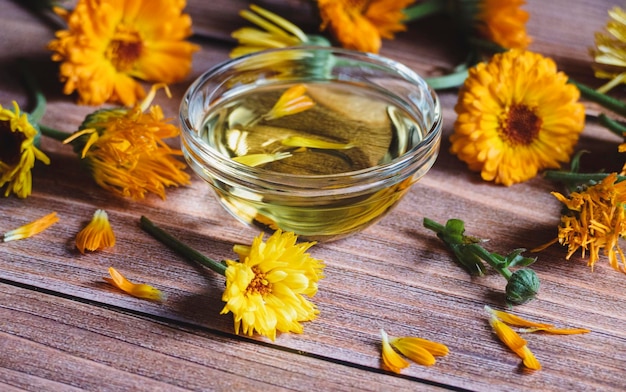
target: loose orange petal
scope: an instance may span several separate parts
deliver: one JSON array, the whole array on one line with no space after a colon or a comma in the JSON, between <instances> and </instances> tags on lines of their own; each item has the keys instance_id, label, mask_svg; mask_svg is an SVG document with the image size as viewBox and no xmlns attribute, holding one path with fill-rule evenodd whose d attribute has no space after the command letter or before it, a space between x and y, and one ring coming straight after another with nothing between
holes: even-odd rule
<instances>
[{"instance_id":1,"label":"loose orange petal","mask_svg":"<svg viewBox=\"0 0 626 392\"><path fill-rule=\"evenodd\" d=\"M527 344L526 340L524 339L518 334L510 327L496 317L492 315L490 319L490 324L498 337L504 344L519 355L520 350Z\"/></svg>"},{"instance_id":2,"label":"loose orange petal","mask_svg":"<svg viewBox=\"0 0 626 392\"><path fill-rule=\"evenodd\" d=\"M521 330L518 332L526 333L541 332L545 332L551 334L567 335L574 334L582 334L592 332L588 329L580 328L547 328L535 327Z\"/></svg>"},{"instance_id":3,"label":"loose orange petal","mask_svg":"<svg viewBox=\"0 0 626 392\"><path fill-rule=\"evenodd\" d=\"M264 117L267 120L274 120L286 116L296 114L309 109L313 107L315 104L309 96L305 95L306 91L306 85L300 84L288 88L281 96L273 107Z\"/></svg>"},{"instance_id":4,"label":"loose orange petal","mask_svg":"<svg viewBox=\"0 0 626 392\"><path fill-rule=\"evenodd\" d=\"M407 338L394 338L390 340L391 345L397 349L401 353L405 356L409 358L413 361L421 365L427 366L431 366L435 364L436 360L432 353L431 353L423 347L416 341L407 340Z\"/></svg>"},{"instance_id":5,"label":"loose orange petal","mask_svg":"<svg viewBox=\"0 0 626 392\"><path fill-rule=\"evenodd\" d=\"M525 327L550 328L554 325L543 323L539 323L531 321L504 311L501 311L493 309L488 306L484 306L485 310L507 324L516 326Z\"/></svg>"},{"instance_id":6,"label":"loose orange petal","mask_svg":"<svg viewBox=\"0 0 626 392\"><path fill-rule=\"evenodd\" d=\"M523 346L521 352L522 353L517 353L522 359L523 357L523 362L524 366L531 370L539 370L541 369L541 365L534 355L528 347L529 346Z\"/></svg>"},{"instance_id":7,"label":"loose orange petal","mask_svg":"<svg viewBox=\"0 0 626 392\"><path fill-rule=\"evenodd\" d=\"M84 254L86 249L89 251L101 250L108 247L113 247L115 244L115 236L108 219L108 216L104 210L98 209L94 214L92 219L89 224L78 233L76 237L76 245L80 252Z\"/></svg>"},{"instance_id":8,"label":"loose orange petal","mask_svg":"<svg viewBox=\"0 0 626 392\"><path fill-rule=\"evenodd\" d=\"M119 289L135 297L155 301L163 301L165 298L164 294L159 290L147 284L136 284L129 281L120 273L112 267L110 267L109 272L112 278L104 277L103 279Z\"/></svg>"},{"instance_id":9,"label":"loose orange petal","mask_svg":"<svg viewBox=\"0 0 626 392\"><path fill-rule=\"evenodd\" d=\"M394 351L389 342L389 338L386 332L381 329L382 343L382 358L384 366L395 373L400 373L402 369L403 369L409 366L409 362L403 358L395 351Z\"/></svg>"},{"instance_id":10,"label":"loose orange petal","mask_svg":"<svg viewBox=\"0 0 626 392\"><path fill-rule=\"evenodd\" d=\"M25 225L12 230L4 234L4 242L6 242L28 238L37 234L43 231L59 220L56 212L53 212Z\"/></svg>"}]
</instances>

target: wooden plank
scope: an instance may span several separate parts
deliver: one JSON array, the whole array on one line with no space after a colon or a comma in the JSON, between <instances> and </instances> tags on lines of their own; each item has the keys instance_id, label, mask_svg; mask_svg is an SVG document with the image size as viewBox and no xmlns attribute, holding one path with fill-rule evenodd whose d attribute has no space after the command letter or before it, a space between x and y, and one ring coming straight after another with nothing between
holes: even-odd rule
<instances>
[{"instance_id":1,"label":"wooden plank","mask_svg":"<svg viewBox=\"0 0 626 392\"><path fill-rule=\"evenodd\" d=\"M143 317L72 300L0 283L0 348L3 354L0 358L0 383L28 390L87 390L110 391L133 390L168 391L197 390L257 390L260 384L275 390L313 390L322 386L339 391L362 390L376 391L385 388L419 388L427 391L440 389L412 379L391 376L369 369L350 366L283 350L278 347L244 339L235 339L203 329L160 322ZM361 383L365 377L368 381L367 386Z\"/></svg>"}]
</instances>

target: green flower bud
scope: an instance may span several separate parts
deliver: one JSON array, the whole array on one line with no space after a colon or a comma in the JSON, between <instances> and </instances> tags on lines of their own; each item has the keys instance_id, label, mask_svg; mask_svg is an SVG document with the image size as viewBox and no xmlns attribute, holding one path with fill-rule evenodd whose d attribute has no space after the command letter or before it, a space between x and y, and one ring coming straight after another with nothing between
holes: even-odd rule
<instances>
[{"instance_id":1,"label":"green flower bud","mask_svg":"<svg viewBox=\"0 0 626 392\"><path fill-rule=\"evenodd\" d=\"M540 284L539 279L534 271L530 269L519 269L512 274L506 286L506 298L507 302L516 305L521 305L534 299L538 292Z\"/></svg>"}]
</instances>

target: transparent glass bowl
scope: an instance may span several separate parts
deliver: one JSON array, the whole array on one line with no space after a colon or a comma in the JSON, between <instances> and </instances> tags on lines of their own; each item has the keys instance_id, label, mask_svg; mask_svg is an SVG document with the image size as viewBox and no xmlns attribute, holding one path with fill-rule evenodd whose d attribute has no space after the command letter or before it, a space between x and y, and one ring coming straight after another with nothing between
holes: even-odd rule
<instances>
[{"instance_id":1,"label":"transparent glass bowl","mask_svg":"<svg viewBox=\"0 0 626 392\"><path fill-rule=\"evenodd\" d=\"M396 205L412 185L430 169L438 154L442 124L440 104L437 95L418 75L402 64L376 55L327 47L294 47L260 52L221 63L201 75L187 90L180 108L182 151L191 168L212 187L223 206L240 221L270 230L291 231L308 240L330 241L356 233L380 219ZM292 131L314 141L319 138L345 144L358 140L355 147L320 148L316 145L291 147L287 154L290 158L304 152L312 156L296 170L276 169L282 162L250 166L231 159L235 151L252 144L251 129L258 124L264 124L266 144L277 143L284 133ZM273 106L239 108L247 98L258 92L271 91L277 99L288 87L302 84L315 103L314 109L297 114L283 110L280 126L275 126L261 114ZM339 166L335 171L324 172L328 167ZM328 113L332 118L318 123ZM238 141L232 146L233 133Z\"/></svg>"}]
</instances>

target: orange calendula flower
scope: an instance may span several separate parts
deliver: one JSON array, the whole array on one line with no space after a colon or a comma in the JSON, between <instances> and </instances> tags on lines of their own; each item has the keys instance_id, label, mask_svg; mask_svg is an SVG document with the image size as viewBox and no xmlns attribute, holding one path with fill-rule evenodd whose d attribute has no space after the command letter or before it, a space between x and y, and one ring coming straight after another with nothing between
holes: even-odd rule
<instances>
[{"instance_id":1,"label":"orange calendula flower","mask_svg":"<svg viewBox=\"0 0 626 392\"><path fill-rule=\"evenodd\" d=\"M130 109L121 108L100 110L93 113L86 118L78 131L64 142L73 144L75 151L80 151L82 159L98 185L121 196L139 200L145 197L146 192L153 192L165 200L165 187L189 184L190 176L183 171L187 166L175 157L183 154L180 150L169 147L162 139L179 136L179 129L174 125L167 122L159 105L150 106L158 86L154 86L143 102Z\"/></svg>"},{"instance_id":2,"label":"orange calendula flower","mask_svg":"<svg viewBox=\"0 0 626 392\"><path fill-rule=\"evenodd\" d=\"M598 92L605 93L614 87L622 83L626 83L626 10L617 6L608 11L610 19L606 27L606 32L597 32L595 35L595 48L590 51L594 59L594 63L593 67L597 78L608 79L612 79L607 83L599 88Z\"/></svg>"},{"instance_id":3,"label":"orange calendula flower","mask_svg":"<svg viewBox=\"0 0 626 392\"><path fill-rule=\"evenodd\" d=\"M56 211L51 213L36 220L20 227L12 230L4 234L4 242L23 239L31 237L45 230L55 223L59 221Z\"/></svg>"},{"instance_id":4,"label":"orange calendula flower","mask_svg":"<svg viewBox=\"0 0 626 392\"><path fill-rule=\"evenodd\" d=\"M579 192L573 192L567 197L557 192L551 192L568 209L561 217L557 238L547 244L536 249L541 250L558 241L561 245L568 246L567 260L580 248L583 259L589 251L589 259L588 264L592 269L599 258L601 249L609 259L610 265L615 269L626 273L626 258L623 251L619 245L619 238L626 236L626 181L617 182L617 173L612 173L597 184L590 186Z\"/></svg>"},{"instance_id":5,"label":"orange calendula flower","mask_svg":"<svg viewBox=\"0 0 626 392\"><path fill-rule=\"evenodd\" d=\"M421 365L428 366L433 366L436 362L435 356L443 356L447 355L449 351L448 347L440 343L415 337L396 337L390 338L385 331L381 329L382 343L382 354L383 364L390 370L399 374L401 370L409 366L409 363L396 352L394 348L402 354L413 361Z\"/></svg>"},{"instance_id":6,"label":"orange calendula flower","mask_svg":"<svg viewBox=\"0 0 626 392\"><path fill-rule=\"evenodd\" d=\"M139 284L133 283L128 280L120 273L112 267L109 267L109 272L112 278L104 277L103 279L110 284L127 293L137 298L161 302L161 301L165 300L165 296L161 291L154 287L147 284Z\"/></svg>"},{"instance_id":7,"label":"orange calendula flower","mask_svg":"<svg viewBox=\"0 0 626 392\"><path fill-rule=\"evenodd\" d=\"M227 268L225 272L226 286L222 299L226 303L221 314L233 313L236 333L242 332L250 336L255 332L275 340L277 331L301 333L303 329L301 322L315 319L319 311L306 297L313 297L317 291L317 281L323 277L324 262L311 257L306 251L316 243L310 242L296 244L297 236L292 233L278 230L263 243L263 233L255 238L251 246L237 246L233 249L239 254L240 261L226 260Z\"/></svg>"},{"instance_id":8,"label":"orange calendula flower","mask_svg":"<svg viewBox=\"0 0 626 392\"><path fill-rule=\"evenodd\" d=\"M84 254L86 250L90 251L101 250L115 245L115 236L111 227L107 214L104 210L98 209L94 214L92 219L87 226L78 233L76 237L76 245L80 252Z\"/></svg>"},{"instance_id":9,"label":"orange calendula flower","mask_svg":"<svg viewBox=\"0 0 626 392\"><path fill-rule=\"evenodd\" d=\"M395 33L406 30L404 23L405 15L402 10L416 0L318 0L318 5L322 19L321 30L328 28L341 44L345 48L374 53L378 53L381 46L381 38L393 39Z\"/></svg>"},{"instance_id":10,"label":"orange calendula flower","mask_svg":"<svg viewBox=\"0 0 626 392\"><path fill-rule=\"evenodd\" d=\"M568 162L585 124L585 108L578 100L581 94L576 87L567 83L568 78L563 72L558 72L554 61L532 52L512 49L508 52L497 54L487 63L481 63L469 70L469 75L461 89L455 109L458 116L454 126L454 134L449 138L452 144L450 151L468 164L470 170L479 171L484 180L503 184L507 186L533 178L542 169L559 167L561 162Z\"/></svg>"},{"instance_id":11,"label":"orange calendula flower","mask_svg":"<svg viewBox=\"0 0 626 392\"><path fill-rule=\"evenodd\" d=\"M49 165L50 159L34 145L38 132L30 122L26 113L21 113L18 104L14 101L12 110L0 106L0 188L8 184L4 196L14 193L18 198L27 198L32 192L32 177L31 170L37 160Z\"/></svg>"},{"instance_id":12,"label":"orange calendula flower","mask_svg":"<svg viewBox=\"0 0 626 392\"><path fill-rule=\"evenodd\" d=\"M306 85L300 84L288 88L281 96L269 112L262 117L268 121L273 120L290 115L293 115L307 110L311 108L315 105L314 101L306 94Z\"/></svg>"},{"instance_id":13,"label":"orange calendula flower","mask_svg":"<svg viewBox=\"0 0 626 392\"><path fill-rule=\"evenodd\" d=\"M189 15L181 13L187 1L183 0L79 0L71 13L58 7L54 10L67 21L68 29L56 32L56 38L49 43L48 48L53 51L52 60L61 62L60 77L65 84L64 93L78 92L80 104L97 105L107 102L121 103L126 106L132 106L146 94L137 79L153 82L172 83L182 80L191 70L192 54L200 48L184 40L191 35L192 20Z\"/></svg>"},{"instance_id":14,"label":"orange calendula flower","mask_svg":"<svg viewBox=\"0 0 626 392\"><path fill-rule=\"evenodd\" d=\"M477 0L469 1L461 0L460 3L464 3L464 7L473 8L473 26L479 35L505 48L511 49L515 48L520 49L524 49L530 44L531 40L526 31L525 25L529 18L529 14L520 8L527 2L524 0Z\"/></svg>"}]
</instances>

